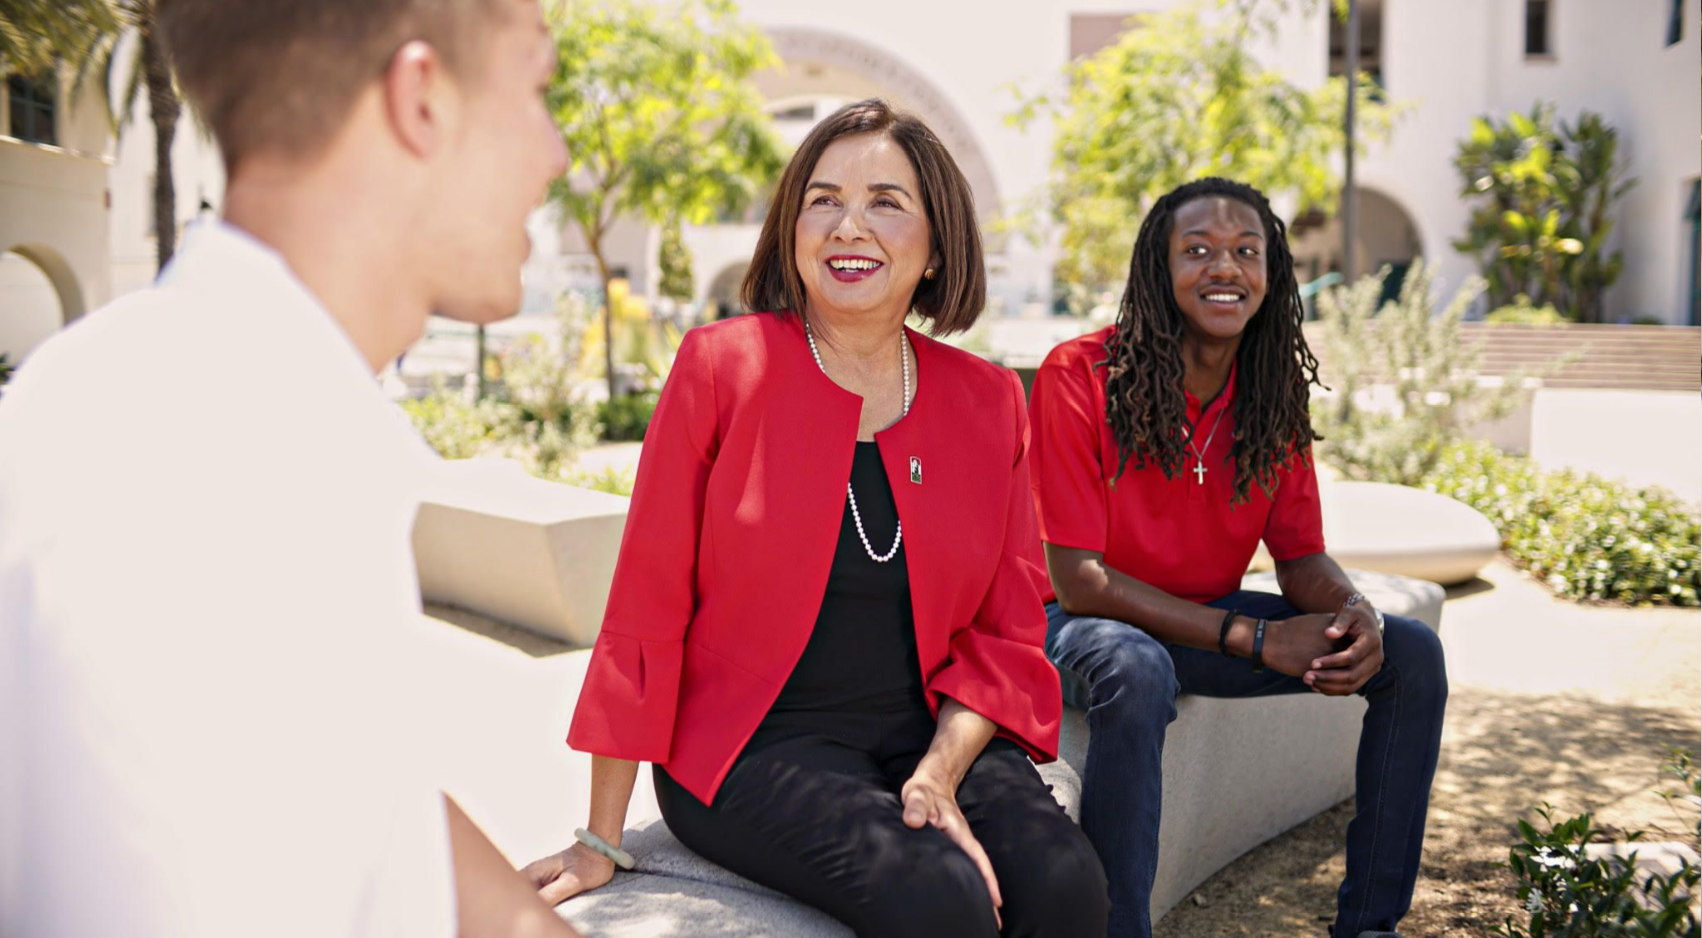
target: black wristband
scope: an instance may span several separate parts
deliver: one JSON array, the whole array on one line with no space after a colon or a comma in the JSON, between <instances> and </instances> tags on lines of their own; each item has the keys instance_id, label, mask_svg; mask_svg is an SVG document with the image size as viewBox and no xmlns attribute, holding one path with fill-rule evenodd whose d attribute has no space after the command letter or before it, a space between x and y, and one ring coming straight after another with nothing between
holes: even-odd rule
<instances>
[{"instance_id":1,"label":"black wristband","mask_svg":"<svg viewBox=\"0 0 1702 938\"><path fill-rule=\"evenodd\" d=\"M1226 657L1231 657L1227 645L1227 634L1234 620L1239 614L1239 610L1232 608L1224 618L1221 625L1218 643L1219 650L1222 655Z\"/></svg>"},{"instance_id":2,"label":"black wristband","mask_svg":"<svg viewBox=\"0 0 1702 938\"><path fill-rule=\"evenodd\" d=\"M1262 673L1265 669L1262 657L1263 644L1268 624L1268 620L1260 618L1257 623L1254 635L1251 658L1254 673Z\"/></svg>"}]
</instances>

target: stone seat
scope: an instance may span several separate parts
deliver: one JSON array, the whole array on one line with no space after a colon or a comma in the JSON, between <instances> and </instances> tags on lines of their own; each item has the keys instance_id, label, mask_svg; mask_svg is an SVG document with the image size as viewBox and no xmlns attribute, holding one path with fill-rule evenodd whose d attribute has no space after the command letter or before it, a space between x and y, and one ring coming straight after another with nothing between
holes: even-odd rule
<instances>
[{"instance_id":1,"label":"stone seat","mask_svg":"<svg viewBox=\"0 0 1702 938\"><path fill-rule=\"evenodd\" d=\"M442 463L431 490L424 497L413 531L413 547L423 600L459 608L578 646L592 645L599 630L629 506L627 498L542 480L528 475L514 462L498 459L469 459Z\"/></svg>"},{"instance_id":2,"label":"stone seat","mask_svg":"<svg viewBox=\"0 0 1702 938\"><path fill-rule=\"evenodd\" d=\"M1501 538L1493 523L1475 508L1443 495L1416 488L1382 483L1319 480L1324 536L1330 555L1343 566L1359 570L1387 573L1449 585L1470 581L1500 550ZM1256 569L1270 569L1271 561L1262 544L1253 564Z\"/></svg>"},{"instance_id":3,"label":"stone seat","mask_svg":"<svg viewBox=\"0 0 1702 938\"><path fill-rule=\"evenodd\" d=\"M1184 695L1167 739L1164 764L1165 813L1160 833L1160 862L1151 905L1155 920L1207 878L1245 852L1352 796L1358 730L1366 705L1360 698L1336 699L1307 695L1232 701ZM691 934L721 938L846 938L850 930L825 915L700 859L675 840L650 803L634 804L630 817L648 818L627 831L625 845L639 865L601 889L566 902L557 911L587 933L608 938ZM1353 579L1380 610L1440 626L1443 592L1436 584L1388 574L1352 571ZM1059 802L1076 818L1088 733L1083 713L1066 708L1058 761L1039 768ZM1245 588L1276 592L1272 574L1253 574L1244 581Z\"/></svg>"}]
</instances>

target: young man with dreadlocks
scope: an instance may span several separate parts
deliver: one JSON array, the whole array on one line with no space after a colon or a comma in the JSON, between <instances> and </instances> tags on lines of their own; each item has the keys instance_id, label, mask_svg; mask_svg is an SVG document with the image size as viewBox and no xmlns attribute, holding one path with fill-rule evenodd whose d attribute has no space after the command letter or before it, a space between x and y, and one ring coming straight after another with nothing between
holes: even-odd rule
<instances>
[{"instance_id":1,"label":"young man with dreadlocks","mask_svg":"<svg viewBox=\"0 0 1702 938\"><path fill-rule=\"evenodd\" d=\"M1303 315L1283 224L1257 189L1211 177L1186 184L1158 200L1140 229L1116 324L1059 346L1045 359L1032 389L1033 476L1053 593L1046 650L1061 672L1066 701L1086 711L1091 736L1082 789L1082 826L1100 853L1111 887L1111 936L1149 936L1149 900L1157 864L1163 742L1179 693L1240 697L1293 693L1360 694L1370 702L1357 754L1357 812L1348 829L1346 871L1332 933L1338 938L1390 935L1411 906L1447 690L1441 645L1424 623L1378 613L1324 550L1308 413L1309 385L1317 381L1317 364L1301 332ZM1239 590L1241 579L1261 538L1275 560L1281 596Z\"/></svg>"}]
</instances>

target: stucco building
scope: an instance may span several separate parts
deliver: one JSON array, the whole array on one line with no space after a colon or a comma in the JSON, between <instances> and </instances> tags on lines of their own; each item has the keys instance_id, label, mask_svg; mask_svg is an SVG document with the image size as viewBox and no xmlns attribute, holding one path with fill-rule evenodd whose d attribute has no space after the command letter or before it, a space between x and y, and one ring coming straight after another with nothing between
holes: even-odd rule
<instances>
[{"instance_id":1,"label":"stucco building","mask_svg":"<svg viewBox=\"0 0 1702 938\"><path fill-rule=\"evenodd\" d=\"M1464 233L1468 212L1451 159L1475 116L1527 111L1538 100L1553 102L1564 120L1591 108L1618 129L1627 172L1639 180L1620 206L1614 243L1625 255L1624 273L1605 301L1609 318L1697 323L1699 142L1702 138L1702 56L1697 53L1702 0L1361 0L1361 66L1378 76L1390 100L1408 105L1390 140L1374 147L1357 165L1360 213L1354 266L1362 271L1423 256L1439 266L1445 285L1458 284L1476 268L1449 244ZM783 137L795 143L818 118L843 102L879 94L923 115L955 153L988 221L1012 211L1045 186L1051 158L1050 129L1044 120L1022 131L1005 120L1018 101L1012 88L1036 91L1055 84L1068 61L1112 42L1131 16L1166 8L1182 0L1038 0L990 5L963 0L868 0L852 5L802 5L786 0L742 0L741 16L769 34L784 65L756 79ZM0 104L0 297L0 349L17 359L61 322L153 277L152 140L144 104L120 140L111 139L98 95L67 102L68 90L10 81ZM1328 3L1292 3L1254 52L1299 85L1316 86L1340 70L1348 37L1328 20ZM1053 253L1047 245L989 234L990 305L996 316L1041 316L1051 307ZM696 302L731 306L757 233L755 212L685 232L694 260ZM528 306L544 309L554 288L589 281L590 262L574 232L543 211L534 216ZM186 117L174 149L180 224L221 199L223 182L215 150ZM641 294L656 293L658 231L626 221L610 236L611 256ZM1341 238L1333 220L1309 218L1295 232L1302 277L1316 276L1340 263Z\"/></svg>"}]
</instances>

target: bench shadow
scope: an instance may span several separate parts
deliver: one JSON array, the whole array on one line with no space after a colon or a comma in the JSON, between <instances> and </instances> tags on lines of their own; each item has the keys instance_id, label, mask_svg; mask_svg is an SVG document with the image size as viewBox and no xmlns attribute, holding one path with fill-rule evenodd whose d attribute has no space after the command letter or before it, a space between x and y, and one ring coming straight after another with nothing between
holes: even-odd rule
<instances>
[{"instance_id":1,"label":"bench shadow","mask_svg":"<svg viewBox=\"0 0 1702 938\"><path fill-rule=\"evenodd\" d=\"M1469 580L1450 586L1444 587L1444 596L1446 601L1459 599L1492 591L1497 588L1494 583L1480 576L1476 576Z\"/></svg>"},{"instance_id":2,"label":"bench shadow","mask_svg":"<svg viewBox=\"0 0 1702 938\"><path fill-rule=\"evenodd\" d=\"M534 658L544 658L579 650L577 647L476 613L450 606L426 602L423 610L426 616L483 637L499 642Z\"/></svg>"}]
</instances>

